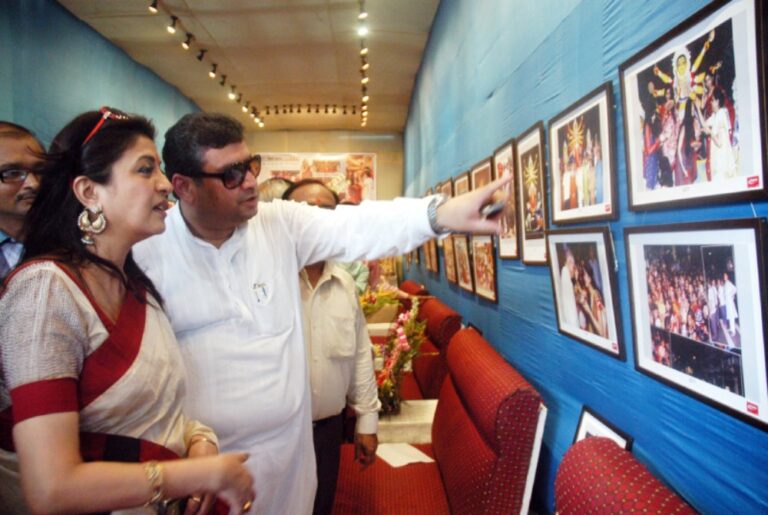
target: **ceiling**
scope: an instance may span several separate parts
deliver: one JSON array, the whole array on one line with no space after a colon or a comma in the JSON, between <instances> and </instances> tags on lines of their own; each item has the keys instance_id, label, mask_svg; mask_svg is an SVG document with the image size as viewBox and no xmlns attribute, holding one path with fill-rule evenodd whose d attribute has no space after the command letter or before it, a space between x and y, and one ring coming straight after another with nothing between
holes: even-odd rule
<instances>
[{"instance_id":1,"label":"ceiling","mask_svg":"<svg viewBox=\"0 0 768 515\"><path fill-rule=\"evenodd\" d=\"M365 0L369 33L365 38L369 50L368 119L366 126L361 128L361 39L357 32L360 3L354 0L160 0L158 14L149 13L150 0L58 0L64 7L206 110L239 115L243 122L250 118L240 110L246 101L257 108L265 126L261 129L255 123L245 124L250 130L334 130L403 131L414 81L439 0ZM176 34L169 34L166 29L172 15L178 17ZM190 50L181 49L187 32L194 36ZM242 94L241 104L227 98L233 84L237 95ZM212 80L208 75L213 63L217 64L218 75ZM208 49L201 62L197 59L200 49ZM226 85L220 86L221 73L227 74ZM292 105L293 113L282 111Z\"/></svg>"}]
</instances>

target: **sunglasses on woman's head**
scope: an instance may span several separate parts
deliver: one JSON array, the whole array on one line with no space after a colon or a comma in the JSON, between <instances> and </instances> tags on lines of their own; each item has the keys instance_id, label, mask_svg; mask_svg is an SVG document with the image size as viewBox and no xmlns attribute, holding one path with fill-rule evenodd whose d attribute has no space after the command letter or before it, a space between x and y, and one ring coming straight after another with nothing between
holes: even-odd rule
<instances>
[{"instance_id":1,"label":"sunglasses on woman's head","mask_svg":"<svg viewBox=\"0 0 768 515\"><path fill-rule=\"evenodd\" d=\"M102 127L107 120L125 120L130 119L128 115L118 110L106 107L102 107L99 111L102 115L91 131L84 140L81 146L85 146L86 143L95 136L95 135Z\"/></svg>"},{"instance_id":2,"label":"sunglasses on woman's head","mask_svg":"<svg viewBox=\"0 0 768 515\"><path fill-rule=\"evenodd\" d=\"M240 187L244 181L249 172L257 179L261 170L261 155L255 154L247 159L227 166L223 168L217 173L200 172L193 174L183 174L191 177L208 178L213 178L221 180L225 188L230 189L234 189Z\"/></svg>"}]
</instances>

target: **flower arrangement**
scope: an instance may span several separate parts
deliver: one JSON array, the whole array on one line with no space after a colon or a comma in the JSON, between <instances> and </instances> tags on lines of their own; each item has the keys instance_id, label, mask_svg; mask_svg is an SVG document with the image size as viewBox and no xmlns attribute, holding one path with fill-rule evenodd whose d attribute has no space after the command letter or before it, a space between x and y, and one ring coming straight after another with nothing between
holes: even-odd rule
<instances>
[{"instance_id":1,"label":"flower arrangement","mask_svg":"<svg viewBox=\"0 0 768 515\"><path fill-rule=\"evenodd\" d=\"M399 412L401 396L400 391L404 369L418 353L420 347L424 339L426 323L417 319L419 300L414 299L410 310L399 315L389 333L386 342L377 348L377 354L383 362L383 367L377 374L377 382L382 414L393 414Z\"/></svg>"},{"instance_id":2,"label":"flower arrangement","mask_svg":"<svg viewBox=\"0 0 768 515\"><path fill-rule=\"evenodd\" d=\"M378 311L387 304L397 304L398 300L395 291L388 291L379 289L374 291L368 288L360 297L360 302L365 318Z\"/></svg>"}]
</instances>

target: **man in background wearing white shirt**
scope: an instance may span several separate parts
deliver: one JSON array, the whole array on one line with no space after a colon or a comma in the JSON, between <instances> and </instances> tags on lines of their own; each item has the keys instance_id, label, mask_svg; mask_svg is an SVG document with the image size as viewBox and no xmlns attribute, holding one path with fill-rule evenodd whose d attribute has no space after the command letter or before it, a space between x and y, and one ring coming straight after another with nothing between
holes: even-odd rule
<instances>
[{"instance_id":1,"label":"man in background wearing white shirt","mask_svg":"<svg viewBox=\"0 0 768 515\"><path fill-rule=\"evenodd\" d=\"M293 202L275 201L259 206L257 180L261 167L260 156L251 154L244 140L244 128L238 121L221 114L196 113L185 116L166 132L162 160L179 202L167 211L166 232L138 243L133 249L134 260L147 272L164 299L164 306L176 335L187 372L186 413L216 430L223 452L243 451L251 454L246 464L253 475L257 496L251 509L258 514L310 514L317 486L311 428L310 393L303 333L299 270L310 263L326 260L350 261L402 254L447 231L498 233L499 221L483 219L479 211L509 179L504 179L450 200L435 196L422 199L399 199L389 202L367 202L357 207L340 206L332 211Z\"/></svg>"},{"instance_id":2,"label":"man in background wearing white shirt","mask_svg":"<svg viewBox=\"0 0 768 515\"><path fill-rule=\"evenodd\" d=\"M353 279L349 273L333 262L322 261L304 267L300 273L300 287L304 311L304 332L308 351L312 405L313 437L317 466L318 487L313 511L315 515L331 514L338 476L342 438L342 412L348 403L356 413L355 444L355 457L364 468L373 463L378 443L377 436L379 401L371 354L371 343ZM282 198L328 209L335 209L338 203L338 196L320 181L310 179L297 182L285 192Z\"/></svg>"},{"instance_id":3,"label":"man in background wearing white shirt","mask_svg":"<svg viewBox=\"0 0 768 515\"><path fill-rule=\"evenodd\" d=\"M0 281L16 266L23 252L22 233L25 216L37 195L39 184L37 175L44 163L44 151L42 145L28 129L12 123L0 120Z\"/></svg>"}]
</instances>

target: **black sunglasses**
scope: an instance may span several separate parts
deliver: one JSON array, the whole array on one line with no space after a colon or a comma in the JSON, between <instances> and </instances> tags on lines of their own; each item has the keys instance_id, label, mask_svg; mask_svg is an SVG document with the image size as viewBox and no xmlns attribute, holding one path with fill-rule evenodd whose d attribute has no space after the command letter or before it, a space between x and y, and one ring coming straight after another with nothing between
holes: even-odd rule
<instances>
[{"instance_id":1,"label":"black sunglasses","mask_svg":"<svg viewBox=\"0 0 768 515\"><path fill-rule=\"evenodd\" d=\"M255 154L247 159L227 166L217 173L198 172L193 174L184 174L191 177L208 178L213 178L221 180L225 188L230 189L238 188L244 181L249 171L256 179L259 175L261 170L261 155Z\"/></svg>"}]
</instances>

